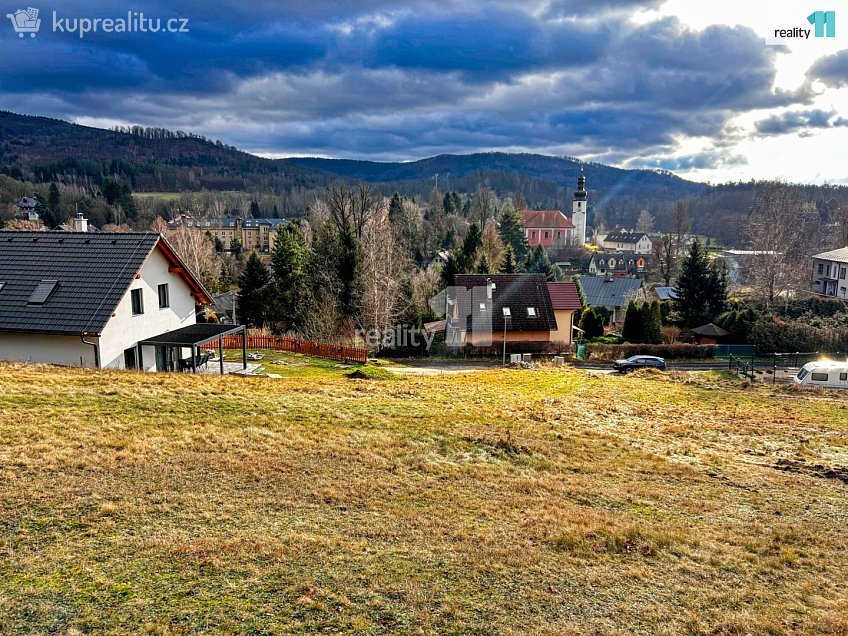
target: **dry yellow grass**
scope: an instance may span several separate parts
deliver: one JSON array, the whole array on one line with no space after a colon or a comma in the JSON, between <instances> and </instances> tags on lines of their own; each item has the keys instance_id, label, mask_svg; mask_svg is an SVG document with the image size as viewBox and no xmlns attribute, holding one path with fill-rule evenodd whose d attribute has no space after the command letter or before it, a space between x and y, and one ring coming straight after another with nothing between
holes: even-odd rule
<instances>
[{"instance_id":1,"label":"dry yellow grass","mask_svg":"<svg viewBox=\"0 0 848 636\"><path fill-rule=\"evenodd\" d=\"M275 633L544 634L848 634L848 483L848 399L844 396L759 387L746 389L717 375L604 377L574 370L496 371L389 382L353 381L333 375L276 380L74 371L5 365L0 368L0 633L114 634Z\"/></svg>"}]
</instances>

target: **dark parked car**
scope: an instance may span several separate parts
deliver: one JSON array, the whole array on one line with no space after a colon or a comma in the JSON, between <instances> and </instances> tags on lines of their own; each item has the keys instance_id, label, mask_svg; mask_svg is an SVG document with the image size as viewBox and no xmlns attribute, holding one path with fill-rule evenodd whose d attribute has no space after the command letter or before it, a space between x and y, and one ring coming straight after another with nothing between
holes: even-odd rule
<instances>
[{"instance_id":1,"label":"dark parked car","mask_svg":"<svg viewBox=\"0 0 848 636\"><path fill-rule=\"evenodd\" d=\"M656 356L637 355L629 358L615 361L613 365L614 369L622 373L626 373L640 369L647 368L653 368L661 370L666 370L666 363L664 359Z\"/></svg>"}]
</instances>

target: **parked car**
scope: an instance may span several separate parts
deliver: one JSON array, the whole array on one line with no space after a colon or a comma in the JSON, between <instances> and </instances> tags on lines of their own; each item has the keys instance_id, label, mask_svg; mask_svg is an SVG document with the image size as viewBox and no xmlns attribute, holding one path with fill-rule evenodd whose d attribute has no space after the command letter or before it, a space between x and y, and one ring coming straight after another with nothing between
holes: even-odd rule
<instances>
[{"instance_id":1,"label":"parked car","mask_svg":"<svg viewBox=\"0 0 848 636\"><path fill-rule=\"evenodd\" d=\"M636 355L626 359L616 360L613 364L613 368L620 373L626 373L640 369L651 368L662 370L666 370L666 363L664 359L660 357L643 355Z\"/></svg>"}]
</instances>

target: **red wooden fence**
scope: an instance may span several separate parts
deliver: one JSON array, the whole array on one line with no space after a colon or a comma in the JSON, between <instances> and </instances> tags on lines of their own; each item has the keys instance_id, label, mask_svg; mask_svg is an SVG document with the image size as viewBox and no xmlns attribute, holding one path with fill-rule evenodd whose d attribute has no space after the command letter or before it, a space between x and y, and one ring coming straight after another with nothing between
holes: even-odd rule
<instances>
[{"instance_id":1,"label":"red wooden fence","mask_svg":"<svg viewBox=\"0 0 848 636\"><path fill-rule=\"evenodd\" d=\"M276 336L258 335L247 334L246 339L246 346L250 349L258 349L288 351L321 358L342 361L352 361L367 364L368 354L366 349L307 341ZM242 345L240 335L223 337L223 347L229 349L240 349Z\"/></svg>"}]
</instances>

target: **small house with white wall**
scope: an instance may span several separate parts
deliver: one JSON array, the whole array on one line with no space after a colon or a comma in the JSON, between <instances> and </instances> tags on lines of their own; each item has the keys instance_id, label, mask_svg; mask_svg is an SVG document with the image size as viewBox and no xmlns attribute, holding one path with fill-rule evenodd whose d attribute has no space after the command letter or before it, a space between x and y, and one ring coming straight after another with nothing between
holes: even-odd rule
<instances>
[{"instance_id":1,"label":"small house with white wall","mask_svg":"<svg viewBox=\"0 0 848 636\"><path fill-rule=\"evenodd\" d=\"M196 324L196 305L213 303L210 295L159 233L0 232L0 360L88 367L98 369L197 370L201 346L216 342L221 353L222 336L245 331L243 327L232 325Z\"/></svg>"}]
</instances>

